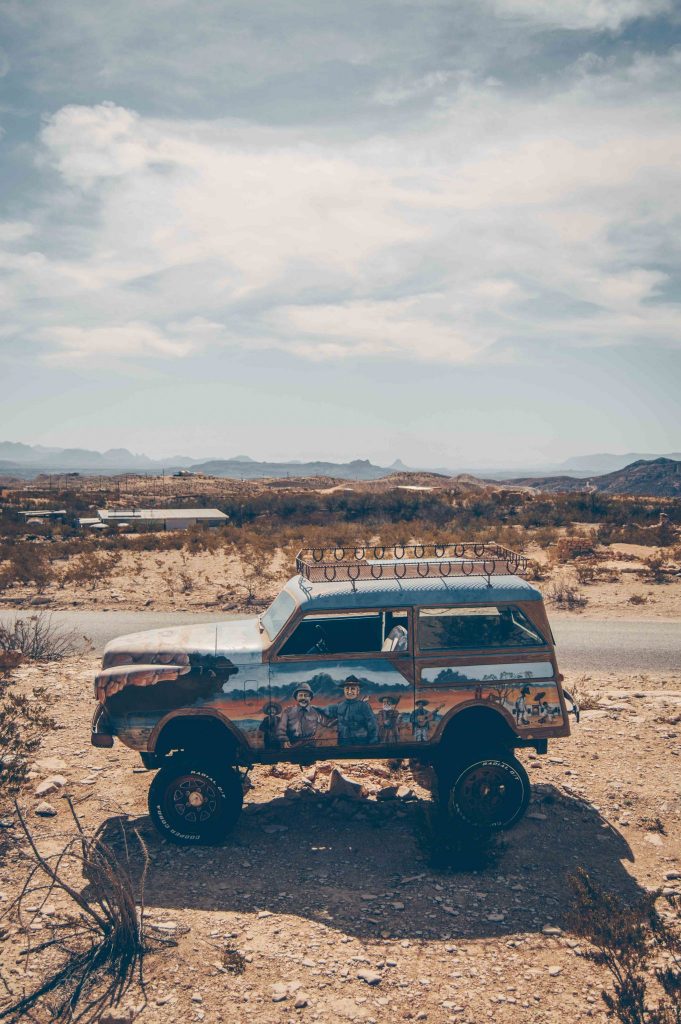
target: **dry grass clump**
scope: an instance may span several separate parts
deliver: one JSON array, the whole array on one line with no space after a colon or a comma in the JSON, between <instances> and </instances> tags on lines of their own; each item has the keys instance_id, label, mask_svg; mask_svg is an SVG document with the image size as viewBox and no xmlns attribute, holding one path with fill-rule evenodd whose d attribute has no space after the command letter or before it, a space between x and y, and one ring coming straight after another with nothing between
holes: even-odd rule
<instances>
[{"instance_id":1,"label":"dry grass clump","mask_svg":"<svg viewBox=\"0 0 681 1024\"><path fill-rule=\"evenodd\" d=\"M58 661L77 653L85 640L77 631L64 629L54 623L51 614L44 612L40 612L26 617L19 617L7 622L0 622L0 653L7 654L12 652L32 661Z\"/></svg>"},{"instance_id":2,"label":"dry grass clump","mask_svg":"<svg viewBox=\"0 0 681 1024\"><path fill-rule=\"evenodd\" d=\"M564 609L571 610L579 610L585 607L589 600L573 585L566 581L554 581L545 589L545 596L550 603Z\"/></svg>"},{"instance_id":3,"label":"dry grass clump","mask_svg":"<svg viewBox=\"0 0 681 1024\"><path fill-rule=\"evenodd\" d=\"M60 587L70 583L80 586L88 585L92 590L100 584L109 579L120 562L121 556L119 551L100 552L90 550L82 553L70 563L60 578Z\"/></svg>"},{"instance_id":4,"label":"dry grass clump","mask_svg":"<svg viewBox=\"0 0 681 1024\"><path fill-rule=\"evenodd\" d=\"M588 686L591 676L582 676L567 688L581 711L597 710L601 707L601 703L603 699L603 694L592 689Z\"/></svg>"},{"instance_id":5,"label":"dry grass clump","mask_svg":"<svg viewBox=\"0 0 681 1024\"><path fill-rule=\"evenodd\" d=\"M18 822L29 847L30 870L18 896L3 915L27 938L22 954L27 968L28 989L0 1011L0 1019L15 1024L33 1014L35 1019L57 1022L94 1022L105 1008L118 1003L136 980L143 988L143 962L149 946L144 929L143 896L148 854L139 833L132 833L143 859L141 890L137 897L133 883L127 838L124 834L124 856L122 860L100 838L86 835L69 799L69 805L75 827L73 834L59 853L44 856L18 805L15 805ZM83 874L89 880L87 890L80 890Z\"/></svg>"},{"instance_id":6,"label":"dry grass clump","mask_svg":"<svg viewBox=\"0 0 681 1024\"><path fill-rule=\"evenodd\" d=\"M45 690L35 689L31 696L16 693L12 687L12 673L21 663L24 657L20 651L0 648L0 813L5 813L9 798L18 791L25 781L29 768L29 758L39 746L45 730L55 728L54 720L46 713Z\"/></svg>"},{"instance_id":7,"label":"dry grass clump","mask_svg":"<svg viewBox=\"0 0 681 1024\"><path fill-rule=\"evenodd\" d=\"M652 555L643 560L644 569L643 572L643 578L649 582L655 584L670 583L672 576L678 571L669 564L664 552L659 550Z\"/></svg>"},{"instance_id":8,"label":"dry grass clump","mask_svg":"<svg viewBox=\"0 0 681 1024\"><path fill-rule=\"evenodd\" d=\"M8 556L0 572L0 591L16 584L23 584L33 586L39 594L55 579L54 569L45 549L42 545L28 542L15 542L7 552Z\"/></svg>"},{"instance_id":9,"label":"dry grass clump","mask_svg":"<svg viewBox=\"0 0 681 1024\"><path fill-rule=\"evenodd\" d=\"M638 901L624 900L597 885L584 869L578 869L571 882L575 897L570 924L574 933L590 942L593 948L586 955L595 963L606 968L612 978L613 988L601 993L609 1015L624 1024L681 1024L681 901L679 897L668 897L663 911L657 909L658 893L641 896Z\"/></svg>"},{"instance_id":10,"label":"dry grass clump","mask_svg":"<svg viewBox=\"0 0 681 1024\"><path fill-rule=\"evenodd\" d=\"M45 688L34 688L29 696L14 690L12 674L25 661L53 662L61 660L78 650L84 640L74 631L64 630L53 624L51 616L42 612L27 618L18 617L12 621L0 623L0 811L6 812L8 799L18 791L26 780L31 756L38 748L46 731L56 728L55 720L47 713L47 692Z\"/></svg>"}]
</instances>

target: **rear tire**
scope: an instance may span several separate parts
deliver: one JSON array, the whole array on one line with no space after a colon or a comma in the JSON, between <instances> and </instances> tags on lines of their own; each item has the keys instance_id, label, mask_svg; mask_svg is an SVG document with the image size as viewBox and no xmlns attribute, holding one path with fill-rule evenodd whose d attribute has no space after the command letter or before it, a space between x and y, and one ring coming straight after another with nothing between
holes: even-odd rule
<instances>
[{"instance_id":1,"label":"rear tire","mask_svg":"<svg viewBox=\"0 0 681 1024\"><path fill-rule=\"evenodd\" d=\"M149 813L155 826L164 838L181 845L209 845L221 843L233 829L241 812L243 801L243 790L239 774L234 767L212 764L181 756L172 758L170 762L160 770L151 783L148 798Z\"/></svg>"},{"instance_id":2,"label":"rear tire","mask_svg":"<svg viewBox=\"0 0 681 1024\"><path fill-rule=\"evenodd\" d=\"M470 757L448 767L438 780L439 798L452 823L479 832L494 832L509 829L519 822L528 807L530 796L530 782L524 767L509 751L496 751L476 758Z\"/></svg>"}]
</instances>

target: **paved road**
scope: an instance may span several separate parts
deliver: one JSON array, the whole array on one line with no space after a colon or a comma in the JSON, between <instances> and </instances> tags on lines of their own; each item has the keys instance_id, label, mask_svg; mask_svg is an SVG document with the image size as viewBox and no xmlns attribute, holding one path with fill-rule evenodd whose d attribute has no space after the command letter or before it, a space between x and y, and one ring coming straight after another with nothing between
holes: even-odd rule
<instances>
[{"instance_id":1,"label":"paved road","mask_svg":"<svg viewBox=\"0 0 681 1024\"><path fill-rule=\"evenodd\" d=\"M602 621L579 617L571 618L559 617L552 620L560 668L567 672L610 671L633 672L658 671L662 672L681 671L681 620L622 620ZM126 633L194 622L223 620L232 616L217 612L201 612L197 613L65 610L52 612L53 622L87 635L98 651L112 638ZM0 621L6 621L14 616L28 613L0 610Z\"/></svg>"}]
</instances>

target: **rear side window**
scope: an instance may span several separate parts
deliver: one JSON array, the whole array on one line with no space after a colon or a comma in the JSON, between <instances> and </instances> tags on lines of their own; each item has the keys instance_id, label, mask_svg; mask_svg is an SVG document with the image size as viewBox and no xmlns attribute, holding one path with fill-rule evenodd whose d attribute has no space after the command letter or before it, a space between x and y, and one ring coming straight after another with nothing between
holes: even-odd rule
<instances>
[{"instance_id":1,"label":"rear side window","mask_svg":"<svg viewBox=\"0 0 681 1024\"><path fill-rule=\"evenodd\" d=\"M481 607L420 609L418 615L419 644L422 651L502 647L525 647L542 645L546 642L539 631L518 607L485 606Z\"/></svg>"}]
</instances>

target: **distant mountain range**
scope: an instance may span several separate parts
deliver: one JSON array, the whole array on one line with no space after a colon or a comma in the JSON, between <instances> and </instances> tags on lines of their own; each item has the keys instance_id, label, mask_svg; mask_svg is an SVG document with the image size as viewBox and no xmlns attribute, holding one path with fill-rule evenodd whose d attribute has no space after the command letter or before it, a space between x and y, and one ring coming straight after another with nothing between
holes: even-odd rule
<instances>
[{"instance_id":1,"label":"distant mountain range","mask_svg":"<svg viewBox=\"0 0 681 1024\"><path fill-rule=\"evenodd\" d=\"M656 454L628 453L623 455L599 454L572 457L562 463L557 468L582 474L589 475L613 473L639 462L647 462L664 458L675 461L681 461L681 451L676 453Z\"/></svg>"},{"instance_id":2,"label":"distant mountain range","mask_svg":"<svg viewBox=\"0 0 681 1024\"><path fill-rule=\"evenodd\" d=\"M86 449L49 447L7 441L0 443L0 475L29 479L41 474L62 474L72 472L87 474L116 475L122 473L171 473L183 470L226 478L252 480L263 478L310 477L319 476L358 481L376 480L396 473L424 472L423 468L408 467L399 458L386 468L359 458L346 463L314 461L259 462L243 454L224 459L204 459L177 455L157 460L119 447L102 452ZM681 452L665 456L632 454L620 455L603 453L587 456L575 456L557 465L514 470L501 468L493 470L477 467L438 467L427 471L450 477L465 474L489 480L500 480L544 487L548 490L573 490L583 488L585 478L591 487L600 490L623 487L667 486L666 479L673 490L664 493L678 493L672 482L675 473L663 464L681 465ZM613 490L612 493L663 493L655 490ZM648 467L662 463L662 468L633 470L633 467ZM625 469L625 477L617 477Z\"/></svg>"},{"instance_id":3,"label":"distant mountain range","mask_svg":"<svg viewBox=\"0 0 681 1024\"><path fill-rule=\"evenodd\" d=\"M681 494L681 461L670 458L662 457L652 460L638 460L617 471L585 479L566 476L514 478L511 482L549 492L566 492L588 489L608 494L638 495L674 497Z\"/></svg>"},{"instance_id":4,"label":"distant mountain range","mask_svg":"<svg viewBox=\"0 0 681 1024\"><path fill-rule=\"evenodd\" d=\"M29 479L40 474L62 474L72 472L88 474L115 475L127 472L136 473L171 473L181 470L228 478L251 480L261 478L285 478L289 476L327 476L352 480L372 480L407 469L399 460L391 467L383 467L372 464L369 460L358 459L347 463L291 461L287 462L258 462L246 455L239 455L226 459L201 459L175 455L165 459L153 459L144 454L136 454L124 449L110 449L104 452L81 449L63 449L29 445L17 442L0 442L0 474Z\"/></svg>"}]
</instances>

